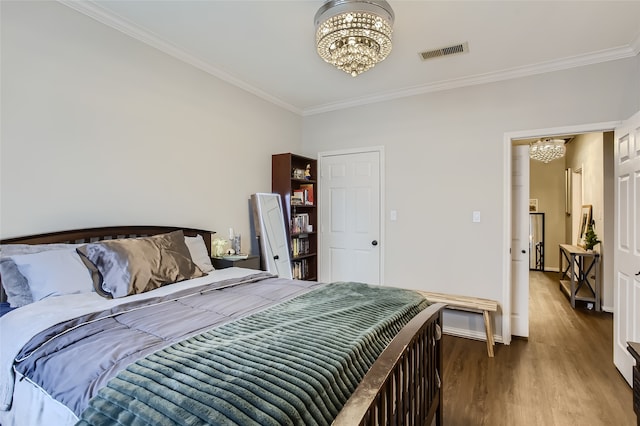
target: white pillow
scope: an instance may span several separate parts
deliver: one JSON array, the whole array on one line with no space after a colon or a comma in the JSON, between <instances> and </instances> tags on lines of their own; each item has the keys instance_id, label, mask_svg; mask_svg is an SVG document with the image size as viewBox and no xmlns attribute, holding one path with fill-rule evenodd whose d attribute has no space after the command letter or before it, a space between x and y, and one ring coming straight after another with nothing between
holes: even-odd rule
<instances>
[{"instance_id":1,"label":"white pillow","mask_svg":"<svg viewBox=\"0 0 640 426\"><path fill-rule=\"evenodd\" d=\"M192 261L200 268L203 273L208 273L214 270L211 260L202 236L198 235L194 237L185 236L185 242L192 258Z\"/></svg>"},{"instance_id":2,"label":"white pillow","mask_svg":"<svg viewBox=\"0 0 640 426\"><path fill-rule=\"evenodd\" d=\"M75 250L54 250L37 253L11 256L23 276L27 279L34 301L41 300L48 297L70 294L88 293L93 291L93 284L91 274Z\"/></svg>"}]
</instances>

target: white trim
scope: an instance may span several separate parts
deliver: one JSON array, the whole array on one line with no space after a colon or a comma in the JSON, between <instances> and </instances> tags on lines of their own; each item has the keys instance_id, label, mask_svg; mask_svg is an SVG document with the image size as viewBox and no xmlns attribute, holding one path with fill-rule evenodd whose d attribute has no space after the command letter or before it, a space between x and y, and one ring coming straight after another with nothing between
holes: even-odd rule
<instances>
[{"instance_id":1,"label":"white trim","mask_svg":"<svg viewBox=\"0 0 640 426\"><path fill-rule=\"evenodd\" d=\"M442 81L385 92L317 106L304 109L303 116L307 116L379 102L423 94L507 80L514 79L590 65L637 56L637 51L640 46L640 36L635 43L638 47L626 46L565 58L558 60L523 66L499 71Z\"/></svg>"},{"instance_id":2,"label":"white trim","mask_svg":"<svg viewBox=\"0 0 640 426\"><path fill-rule=\"evenodd\" d=\"M465 338L482 341L486 342L487 338L486 333L481 331L452 327L444 325L443 328L443 333L448 335ZM494 335L494 339L495 343L504 343L501 335Z\"/></svg>"},{"instance_id":3,"label":"white trim","mask_svg":"<svg viewBox=\"0 0 640 426\"><path fill-rule=\"evenodd\" d=\"M505 257L503 263L503 285L501 311L502 325L502 339L504 344L509 345L511 341L511 225L511 169L512 141L513 137L505 133L504 138L503 161L505 176L503 180L503 221L504 225L503 230L503 252Z\"/></svg>"},{"instance_id":4,"label":"white trim","mask_svg":"<svg viewBox=\"0 0 640 426\"><path fill-rule=\"evenodd\" d=\"M613 131L622 121L605 122L537 129L508 132L504 132L503 143L503 167L504 171L503 182L503 213L504 217L503 234L503 252L505 256L503 260L503 273L502 310L502 339L505 345L511 343L511 261L510 257L511 239L511 160L513 140L536 138L566 134L601 132Z\"/></svg>"},{"instance_id":5,"label":"white trim","mask_svg":"<svg viewBox=\"0 0 640 426\"><path fill-rule=\"evenodd\" d=\"M337 102L324 104L302 109L284 101L254 86L249 84L187 52L181 48L163 39L158 35L125 19L107 10L91 0L80 1L68 0L57 0L62 4L155 48L163 52L276 105L301 116L308 116L358 106L428 93L524 77L600 63L633 57L640 53L640 35L628 45L574 56L566 58L513 68L494 72L447 80L354 98Z\"/></svg>"},{"instance_id":6,"label":"white trim","mask_svg":"<svg viewBox=\"0 0 640 426\"><path fill-rule=\"evenodd\" d=\"M380 276L380 285L385 285L385 253L386 241L385 226L386 220L385 211L385 168L385 153L384 146L369 147L346 149L341 150L318 152L318 165L320 173L318 184L321 188L321 183L323 168L323 161L325 157L372 152L377 152L379 155L380 200L380 210L379 214L380 224L380 235L378 241L379 242L380 258L379 272ZM323 233L319 232L318 237L318 270L320 270L320 262L322 262L322 237ZM324 223L322 216L322 209L318 210L318 224L322 227ZM318 191L319 196L322 191ZM323 201L319 199L319 204ZM323 231L321 228L317 231Z\"/></svg>"}]
</instances>

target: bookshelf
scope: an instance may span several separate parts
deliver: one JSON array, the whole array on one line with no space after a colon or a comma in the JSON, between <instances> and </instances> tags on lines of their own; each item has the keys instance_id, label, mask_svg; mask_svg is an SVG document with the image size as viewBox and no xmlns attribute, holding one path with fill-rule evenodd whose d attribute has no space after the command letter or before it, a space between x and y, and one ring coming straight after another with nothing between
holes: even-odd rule
<instances>
[{"instance_id":1,"label":"bookshelf","mask_svg":"<svg viewBox=\"0 0 640 426\"><path fill-rule=\"evenodd\" d=\"M317 280L317 199L318 193L317 180L317 160L302 156L289 153L272 155L272 192L280 194L284 212L289 248L291 256L293 277L296 279Z\"/></svg>"}]
</instances>

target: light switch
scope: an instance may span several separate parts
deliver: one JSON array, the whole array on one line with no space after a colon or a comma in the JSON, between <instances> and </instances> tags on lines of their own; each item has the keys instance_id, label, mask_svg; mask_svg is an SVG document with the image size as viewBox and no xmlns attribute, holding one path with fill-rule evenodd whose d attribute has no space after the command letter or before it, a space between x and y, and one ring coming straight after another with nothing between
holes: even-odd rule
<instances>
[{"instance_id":1,"label":"light switch","mask_svg":"<svg viewBox=\"0 0 640 426\"><path fill-rule=\"evenodd\" d=\"M390 221L397 221L397 211L395 210L391 210L390 213Z\"/></svg>"},{"instance_id":2,"label":"light switch","mask_svg":"<svg viewBox=\"0 0 640 426\"><path fill-rule=\"evenodd\" d=\"M473 211L472 222L476 223L480 223L481 221L481 212L479 211Z\"/></svg>"}]
</instances>

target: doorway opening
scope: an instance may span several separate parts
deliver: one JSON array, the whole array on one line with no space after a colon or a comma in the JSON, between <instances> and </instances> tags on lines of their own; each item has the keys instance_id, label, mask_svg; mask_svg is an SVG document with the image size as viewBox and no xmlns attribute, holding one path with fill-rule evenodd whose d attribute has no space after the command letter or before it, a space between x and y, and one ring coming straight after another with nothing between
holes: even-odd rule
<instances>
[{"instance_id":1,"label":"doorway opening","mask_svg":"<svg viewBox=\"0 0 640 426\"><path fill-rule=\"evenodd\" d=\"M525 240L527 246L515 247L512 243L514 233L518 226L527 226L525 233L529 232L529 219L528 209L514 210L513 178L514 166L512 160L517 146L526 145L531 141L546 137L611 132L620 123L612 122L577 126L572 126L507 133L504 136L505 148L505 174L506 178L505 193L505 207L504 244L510 259L505 263L503 287L504 299L511 301L511 306L507 307L502 318L503 334L503 341L508 344L511 340L513 328L512 322L517 312L527 312L528 322L529 281L528 276L529 262L514 262L515 258L525 252L528 260L528 240ZM557 207L561 214L559 221L561 230L555 242L547 237L545 263L545 270L550 271L558 270L558 244L568 242L575 244L572 229L570 209L574 200L582 198L586 166L574 165L573 169L581 169L582 173L567 173L564 161L560 159L561 163L557 163L558 173L555 184ZM570 186L581 193L581 197L568 197L564 190ZM546 218L547 233L553 232L555 219ZM596 219L603 230L605 224L601 222L603 213L599 213ZM529 189L530 171L526 176L524 188ZM541 201L539 205L540 210L546 208ZM609 215L609 222L613 222L613 215ZM518 271L519 268L526 268L526 271ZM613 147L613 137L609 148ZM605 167L606 173L611 171ZM528 158L521 160L529 162ZM513 213L519 211L518 215Z\"/></svg>"},{"instance_id":2,"label":"doorway opening","mask_svg":"<svg viewBox=\"0 0 640 426\"><path fill-rule=\"evenodd\" d=\"M593 224L602 240L606 236L607 222L613 223L612 213L605 214L605 193L613 191L613 187L607 189L606 184L613 180L603 174L612 172L612 167L605 167L606 161L612 161L613 145L605 143L613 138L612 132L593 132L559 133L510 139L510 149L513 161L528 162L527 167L511 165L514 170L519 169L527 171L518 184L511 182L513 194L510 215L513 234L527 232L531 241L530 214L522 215L522 208L512 204L523 198L515 194L526 189L529 199L529 213L534 211L545 214L545 258L544 272L559 272L561 267L558 250L560 244L578 245L579 214L584 203L594 205ZM523 262L515 262L513 258L521 252L527 251L527 257L531 260L531 243L529 247L516 248L512 247L512 275L513 279L511 319L517 322L512 324L511 332L514 336L528 337L529 270L523 271ZM515 147L526 145L541 137L563 138L566 142L567 155L562 159L544 163L515 154ZM602 279L606 276L601 273L600 288L606 290L603 295L603 310L613 312L613 302L611 292L611 284ZM608 235L609 241L613 242L613 235ZM602 271L611 270L604 265ZM611 155L606 151L611 149Z\"/></svg>"}]
</instances>

